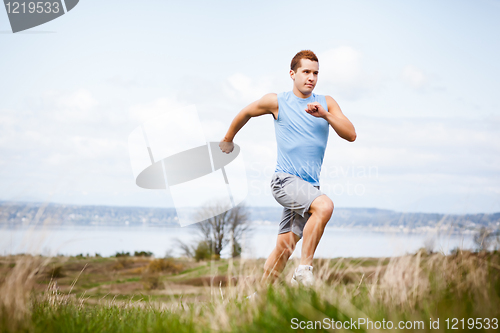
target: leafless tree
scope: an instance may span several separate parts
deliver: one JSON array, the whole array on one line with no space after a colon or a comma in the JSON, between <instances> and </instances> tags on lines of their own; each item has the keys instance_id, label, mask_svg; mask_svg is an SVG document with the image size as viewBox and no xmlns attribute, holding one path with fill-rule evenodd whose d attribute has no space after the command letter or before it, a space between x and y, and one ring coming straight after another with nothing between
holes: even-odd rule
<instances>
[{"instance_id":1,"label":"leafless tree","mask_svg":"<svg viewBox=\"0 0 500 333\"><path fill-rule=\"evenodd\" d=\"M197 224L197 227L204 241L211 246L213 255L220 256L222 250L228 245L232 245L231 254L234 258L241 253L241 241L244 233L250 230L250 214L245 206L241 204L231 209L219 203L215 203L204 207L198 212L199 216L210 216L215 215ZM223 211L223 213L218 214L216 213Z\"/></svg>"},{"instance_id":2,"label":"leafless tree","mask_svg":"<svg viewBox=\"0 0 500 333\"><path fill-rule=\"evenodd\" d=\"M194 257L194 254L195 248L193 248L193 246L186 243L177 238L178 239L175 239L178 248L183 256L188 257Z\"/></svg>"}]
</instances>

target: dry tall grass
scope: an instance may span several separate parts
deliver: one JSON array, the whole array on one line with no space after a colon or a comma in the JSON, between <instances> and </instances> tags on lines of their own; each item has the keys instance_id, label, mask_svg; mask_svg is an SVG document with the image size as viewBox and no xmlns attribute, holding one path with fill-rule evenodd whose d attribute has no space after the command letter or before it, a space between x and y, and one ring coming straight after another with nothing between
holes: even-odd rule
<instances>
[{"instance_id":1,"label":"dry tall grass","mask_svg":"<svg viewBox=\"0 0 500 333\"><path fill-rule=\"evenodd\" d=\"M13 257L12 263L13 267L3 281L1 281L0 290L0 313L2 320L11 330L15 330L21 326L29 315L31 311L30 303L31 295L36 279L36 275L46 264L47 258L26 255Z\"/></svg>"},{"instance_id":2,"label":"dry tall grass","mask_svg":"<svg viewBox=\"0 0 500 333\"><path fill-rule=\"evenodd\" d=\"M335 316L342 318L369 318L376 321L379 317L400 318L415 318L428 320L427 316L458 311L463 314L482 316L500 316L500 255L496 253L472 253L465 250L454 255L428 254L422 250L415 254L379 260L378 265L366 265L364 261L347 259L333 260L315 260L316 283L312 291L297 290L287 286L295 263L289 263L281 281L270 287L259 283L262 267L253 260L240 260L238 267L230 260L225 282L214 283L214 278L206 289L210 302L184 302L176 299L166 304L143 301L118 302L102 298L97 305L104 308L119 307L124 309L140 307L144 311L161 311L175 315L183 321L195 326L220 331L234 331L236 327L250 327L254 321L265 316L284 324L282 313L320 321ZM46 291L41 297L32 293L37 275L48 262L48 258L33 256L19 256L12 258L15 264L0 285L0 308L3 327L13 332L29 323L33 302L38 298L46 307L58 308L71 305L81 309L86 306L83 294L79 299L59 293L56 281L51 281ZM258 296L248 300L244 297L257 291ZM460 307L459 301L467 300L467 309ZM216 264L212 266L211 276L217 276ZM451 303L445 301L451 297Z\"/></svg>"}]
</instances>

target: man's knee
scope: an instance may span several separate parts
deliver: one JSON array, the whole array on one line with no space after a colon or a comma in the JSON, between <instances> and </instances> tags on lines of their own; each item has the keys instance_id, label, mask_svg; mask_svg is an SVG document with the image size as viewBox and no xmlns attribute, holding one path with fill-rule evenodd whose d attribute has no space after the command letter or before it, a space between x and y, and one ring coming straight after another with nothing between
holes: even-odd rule
<instances>
[{"instance_id":1,"label":"man's knee","mask_svg":"<svg viewBox=\"0 0 500 333\"><path fill-rule=\"evenodd\" d=\"M281 243L276 245L279 255L282 257L289 258L292 254L295 248L296 247L292 244L287 244Z\"/></svg>"},{"instance_id":2,"label":"man's knee","mask_svg":"<svg viewBox=\"0 0 500 333\"><path fill-rule=\"evenodd\" d=\"M289 258L292 254L295 248L296 243L294 239L291 237L283 237L277 241L276 248L280 257L284 257Z\"/></svg>"},{"instance_id":3,"label":"man's knee","mask_svg":"<svg viewBox=\"0 0 500 333\"><path fill-rule=\"evenodd\" d=\"M334 209L334 205L331 199L329 198L325 195L321 195L315 199L311 205L309 212L312 214L317 214L328 220L330 219Z\"/></svg>"},{"instance_id":4,"label":"man's knee","mask_svg":"<svg viewBox=\"0 0 500 333\"><path fill-rule=\"evenodd\" d=\"M289 247L282 247L278 248L279 257L289 259L292 254L294 250L293 248Z\"/></svg>"}]
</instances>

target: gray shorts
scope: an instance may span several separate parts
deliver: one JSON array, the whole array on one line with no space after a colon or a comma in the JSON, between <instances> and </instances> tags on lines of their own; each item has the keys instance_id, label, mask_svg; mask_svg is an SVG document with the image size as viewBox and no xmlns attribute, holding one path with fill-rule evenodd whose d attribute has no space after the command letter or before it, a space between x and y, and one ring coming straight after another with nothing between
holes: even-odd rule
<instances>
[{"instance_id":1,"label":"gray shorts","mask_svg":"<svg viewBox=\"0 0 500 333\"><path fill-rule=\"evenodd\" d=\"M308 182L296 176L285 173L275 172L270 183L273 196L284 208L279 228L278 234L286 233L291 231L302 239L303 230L307 221L310 216L309 211L311 203L318 197L323 194L319 189L319 186L314 186Z\"/></svg>"}]
</instances>

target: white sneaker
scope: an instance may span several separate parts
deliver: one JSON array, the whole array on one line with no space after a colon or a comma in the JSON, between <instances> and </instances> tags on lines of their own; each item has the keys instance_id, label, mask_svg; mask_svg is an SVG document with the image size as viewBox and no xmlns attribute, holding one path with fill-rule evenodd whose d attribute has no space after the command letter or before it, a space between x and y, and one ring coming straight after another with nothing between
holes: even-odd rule
<instances>
[{"instance_id":1,"label":"white sneaker","mask_svg":"<svg viewBox=\"0 0 500 333\"><path fill-rule=\"evenodd\" d=\"M309 267L301 268L297 268L294 273L292 278L291 281L292 286L300 286L308 288L312 287L314 283L314 277L312 271L312 266L307 266Z\"/></svg>"}]
</instances>

